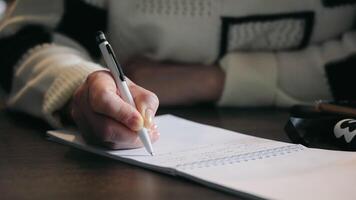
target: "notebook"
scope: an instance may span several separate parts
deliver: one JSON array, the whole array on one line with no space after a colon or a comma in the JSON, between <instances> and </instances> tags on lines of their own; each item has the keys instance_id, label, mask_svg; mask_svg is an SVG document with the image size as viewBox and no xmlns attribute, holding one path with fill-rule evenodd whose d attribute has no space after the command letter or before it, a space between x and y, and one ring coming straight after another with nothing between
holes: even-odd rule
<instances>
[{"instance_id":1,"label":"notebook","mask_svg":"<svg viewBox=\"0 0 356 200\"><path fill-rule=\"evenodd\" d=\"M161 134L160 139L154 144L155 156L150 156L143 148L128 150L109 150L86 144L78 132L59 130L47 132L49 139L54 141L59 142L87 151L124 162L175 176L180 176L197 182L213 188L229 192L240 196L244 196L256 199L262 198L273 199L356 199L356 153L307 148L301 145L282 142L259 138L211 126L200 124L171 115L162 115L155 118Z\"/></svg>"}]
</instances>

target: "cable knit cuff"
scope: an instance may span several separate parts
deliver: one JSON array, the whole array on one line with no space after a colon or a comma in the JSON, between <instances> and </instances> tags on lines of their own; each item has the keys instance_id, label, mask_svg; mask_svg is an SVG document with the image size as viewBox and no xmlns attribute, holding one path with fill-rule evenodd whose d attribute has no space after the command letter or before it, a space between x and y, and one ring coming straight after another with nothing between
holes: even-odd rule
<instances>
[{"instance_id":1,"label":"cable knit cuff","mask_svg":"<svg viewBox=\"0 0 356 200\"><path fill-rule=\"evenodd\" d=\"M54 127L61 127L59 116L54 115L55 111L56 111L63 107L70 99L75 90L83 83L88 75L93 72L98 70L102 70L102 68L94 63L88 62L83 61L71 66L67 67L60 72L53 83L48 89L45 94L43 102L42 111L46 120Z\"/></svg>"},{"instance_id":2,"label":"cable knit cuff","mask_svg":"<svg viewBox=\"0 0 356 200\"><path fill-rule=\"evenodd\" d=\"M69 100L76 89L86 78L92 72L103 69L100 65L90 62L85 53L67 47L51 44L47 44L37 46L28 52L21 60L15 68L15 72L13 84L9 98L7 103L9 108L17 110L45 119L51 125L57 128L62 126L59 117L55 115L56 111L62 108Z\"/></svg>"},{"instance_id":3,"label":"cable knit cuff","mask_svg":"<svg viewBox=\"0 0 356 200\"><path fill-rule=\"evenodd\" d=\"M218 104L222 106L265 106L274 105L275 95L277 88L277 68L276 59L273 53L233 53L225 56L220 62L220 64L226 74L224 90Z\"/></svg>"}]
</instances>

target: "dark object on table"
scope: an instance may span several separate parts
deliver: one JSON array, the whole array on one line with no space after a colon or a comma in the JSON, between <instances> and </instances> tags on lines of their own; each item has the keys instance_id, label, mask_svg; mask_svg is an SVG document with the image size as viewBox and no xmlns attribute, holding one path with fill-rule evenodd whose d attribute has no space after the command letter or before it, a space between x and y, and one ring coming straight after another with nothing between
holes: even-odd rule
<instances>
[{"instance_id":1,"label":"dark object on table","mask_svg":"<svg viewBox=\"0 0 356 200\"><path fill-rule=\"evenodd\" d=\"M318 101L315 106L295 106L290 110L291 115L285 127L285 131L292 142L302 144L308 147L312 147L339 150L356 151L356 106L355 102L349 102L345 101L339 102L332 102Z\"/></svg>"}]
</instances>

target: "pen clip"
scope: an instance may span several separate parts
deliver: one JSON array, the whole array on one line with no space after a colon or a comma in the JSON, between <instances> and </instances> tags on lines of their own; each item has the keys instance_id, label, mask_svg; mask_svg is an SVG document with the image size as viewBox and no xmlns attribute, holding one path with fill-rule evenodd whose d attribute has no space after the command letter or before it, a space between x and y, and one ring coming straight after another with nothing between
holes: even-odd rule
<instances>
[{"instance_id":1,"label":"pen clip","mask_svg":"<svg viewBox=\"0 0 356 200\"><path fill-rule=\"evenodd\" d=\"M112 58L114 61L119 72L119 77L121 81L125 81L125 77L122 69L118 61L117 60L117 59L110 44L106 44L106 47L109 53L110 55L111 53Z\"/></svg>"}]
</instances>

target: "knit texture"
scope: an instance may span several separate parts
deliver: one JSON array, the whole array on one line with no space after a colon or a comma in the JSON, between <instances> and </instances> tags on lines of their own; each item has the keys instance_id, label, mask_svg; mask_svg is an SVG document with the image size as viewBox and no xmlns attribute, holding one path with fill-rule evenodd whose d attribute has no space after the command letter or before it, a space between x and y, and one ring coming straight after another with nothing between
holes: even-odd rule
<instances>
[{"instance_id":1,"label":"knit texture","mask_svg":"<svg viewBox=\"0 0 356 200\"><path fill-rule=\"evenodd\" d=\"M203 63L208 65L216 63L220 63L226 73L225 87L219 105L245 106L250 105L289 105L301 102L309 102L317 98L326 98L331 97L323 67L330 62L355 53L355 34L351 34L356 14L356 7L353 1L327 1L318 1L300 0L263 2L259 0L240 1L234 0L112 0L104 1L87 0L85 1L102 8L106 6L108 13L108 38L121 61L137 56L145 56L160 61L170 61L180 63ZM15 76L16 81L10 101L15 108L49 119L64 102L57 103L58 96L71 97L66 92L85 79L86 75L98 68L90 65L86 57L75 51L57 47L45 47L47 55L36 56L39 50L21 62ZM38 23L53 27L60 15L49 8L53 8L54 2L43 0L43 13L39 17ZM229 18L233 20L224 34L224 18ZM78 16L69 18L67 22L74 22L76 27ZM33 1L22 1L22 9ZM300 14L310 13L309 17L303 18ZM86 34L88 41L93 41L90 37ZM308 25L313 25L308 33ZM53 118L52 125L58 120ZM225 45L227 51L221 51ZM68 80L75 80L68 85ZM78 38L82 37L80 29ZM28 22L35 22L32 18ZM71 76L76 73L78 77ZM83 16L83 12L77 14Z\"/></svg>"},{"instance_id":2,"label":"knit texture","mask_svg":"<svg viewBox=\"0 0 356 200\"><path fill-rule=\"evenodd\" d=\"M32 115L45 119L48 123L54 127L62 127L60 119L55 113L67 103L78 86L86 79L87 75L97 70L102 70L101 66L88 61L85 55L73 49L66 47L50 44L38 46L30 50L19 62L15 70L15 77L11 93L7 103L9 108L23 111Z\"/></svg>"},{"instance_id":3,"label":"knit texture","mask_svg":"<svg viewBox=\"0 0 356 200\"><path fill-rule=\"evenodd\" d=\"M90 73L97 70L101 70L100 66L90 62L83 61L66 67L66 69L59 73L58 77L56 77L52 85L48 89L45 94L43 102L42 111L45 117L51 125L59 127L61 126L59 117L54 114L56 110L57 111L65 105L71 98L74 92L83 82Z\"/></svg>"},{"instance_id":4,"label":"knit texture","mask_svg":"<svg viewBox=\"0 0 356 200\"><path fill-rule=\"evenodd\" d=\"M218 105L231 106L262 106L260 105L269 106L274 105L277 85L277 65L275 55L271 53L254 53L250 54L246 53L235 53L224 57L220 63L225 72L225 85L223 93Z\"/></svg>"},{"instance_id":5,"label":"knit texture","mask_svg":"<svg viewBox=\"0 0 356 200\"><path fill-rule=\"evenodd\" d=\"M157 15L176 16L184 16L195 17L210 16L212 13L212 0L183 0L185 1L179 0L138 0L136 4L137 11L143 14Z\"/></svg>"},{"instance_id":6,"label":"knit texture","mask_svg":"<svg viewBox=\"0 0 356 200\"><path fill-rule=\"evenodd\" d=\"M286 49L294 47L299 45L303 37L304 31L304 21L293 19L284 19L284 20L265 22L252 22L246 23L239 25L232 26L229 33L228 50L230 52L238 49L243 50L263 50Z\"/></svg>"}]
</instances>

